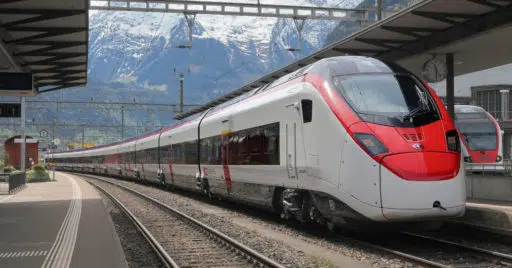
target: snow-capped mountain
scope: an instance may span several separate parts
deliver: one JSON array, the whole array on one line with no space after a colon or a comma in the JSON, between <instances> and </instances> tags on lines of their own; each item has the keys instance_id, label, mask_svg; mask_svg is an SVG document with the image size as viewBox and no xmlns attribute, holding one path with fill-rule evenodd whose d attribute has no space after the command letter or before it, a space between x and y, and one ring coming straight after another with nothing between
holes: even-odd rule
<instances>
[{"instance_id":1,"label":"snow-capped mountain","mask_svg":"<svg viewBox=\"0 0 512 268\"><path fill-rule=\"evenodd\" d=\"M297 48L297 32L292 19L241 16L197 15L193 29L192 49L180 49L175 46L188 44L188 28L183 14L139 12L127 11L91 11L89 15L89 43L88 84L86 88L74 88L38 95L38 99L90 100L111 102L162 103L179 103L179 72L185 73L184 100L186 104L201 104L226 93L298 59L297 53L285 50L289 48ZM303 29L302 58L325 46L325 39L339 23L339 21L307 20ZM115 111L91 110L68 110L60 112L58 118L61 123L76 123L77 118L89 125L119 125L121 120L120 114ZM125 110L124 117L124 125L143 125L149 121L159 125L170 125L173 120L170 112L152 113ZM363 0L281 0L278 4L332 7L355 7ZM54 109L36 110L28 109L27 118L33 118L38 122L45 122L57 117ZM93 131L94 137L115 135L102 130L86 130L86 136ZM269 0L260 0L261 4L277 4ZM136 134L127 131L125 138ZM244 1L257 4L257 0ZM57 128L57 136L61 132Z\"/></svg>"},{"instance_id":2,"label":"snow-capped mountain","mask_svg":"<svg viewBox=\"0 0 512 268\"><path fill-rule=\"evenodd\" d=\"M175 46L188 44L188 28L183 14L118 11L92 11L90 17L89 80L116 87L128 85L135 88L156 90L171 93L176 97L178 78L173 71L186 72L191 79L185 78L187 94L185 101L189 103L202 103L214 97L227 92L297 59L297 52L286 51L287 48L297 48L297 33L292 19L285 19L239 16L197 15L193 29L192 50L180 49ZM324 46L324 40L336 25L336 21L309 20L304 25L302 47L304 56ZM362 0L286 0L279 3L285 5L295 5L341 7L354 7ZM177 98L166 97L169 102L175 102Z\"/></svg>"}]
</instances>

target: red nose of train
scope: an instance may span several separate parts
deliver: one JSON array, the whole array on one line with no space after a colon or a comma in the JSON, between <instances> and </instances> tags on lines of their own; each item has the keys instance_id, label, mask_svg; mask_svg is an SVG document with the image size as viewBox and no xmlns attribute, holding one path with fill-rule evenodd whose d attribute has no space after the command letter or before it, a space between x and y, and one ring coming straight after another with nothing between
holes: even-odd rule
<instances>
[{"instance_id":1,"label":"red nose of train","mask_svg":"<svg viewBox=\"0 0 512 268\"><path fill-rule=\"evenodd\" d=\"M369 152L377 161L396 175L405 180L416 181L428 181L445 180L453 178L458 174L460 167L460 145L457 130L446 131L442 121L437 121L421 127L413 128L401 128L361 122L356 124L351 127L355 137Z\"/></svg>"}]
</instances>

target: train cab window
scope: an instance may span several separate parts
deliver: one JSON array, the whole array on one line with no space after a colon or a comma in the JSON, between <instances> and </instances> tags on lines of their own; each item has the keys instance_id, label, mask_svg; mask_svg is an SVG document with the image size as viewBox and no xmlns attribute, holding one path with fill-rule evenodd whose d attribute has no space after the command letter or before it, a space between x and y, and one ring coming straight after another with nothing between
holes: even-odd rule
<instances>
[{"instance_id":1,"label":"train cab window","mask_svg":"<svg viewBox=\"0 0 512 268\"><path fill-rule=\"evenodd\" d=\"M440 116L434 101L426 89L410 75L387 74L362 74L337 76L333 78L335 87L338 91L363 121L379 124L402 127L418 127L439 120Z\"/></svg>"},{"instance_id":2,"label":"train cab window","mask_svg":"<svg viewBox=\"0 0 512 268\"><path fill-rule=\"evenodd\" d=\"M303 117L303 121L304 123L308 123L312 121L312 109L313 107L312 100L306 99L302 99L304 100L301 100L302 111Z\"/></svg>"}]
</instances>

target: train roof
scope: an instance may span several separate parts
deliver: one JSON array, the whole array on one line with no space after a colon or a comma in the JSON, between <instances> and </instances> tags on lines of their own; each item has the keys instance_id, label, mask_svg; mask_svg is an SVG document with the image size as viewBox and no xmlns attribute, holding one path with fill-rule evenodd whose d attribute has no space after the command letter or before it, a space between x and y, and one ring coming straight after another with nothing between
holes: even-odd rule
<instances>
[{"instance_id":1,"label":"train roof","mask_svg":"<svg viewBox=\"0 0 512 268\"><path fill-rule=\"evenodd\" d=\"M375 58L363 56L336 56L334 57L326 58L307 65L293 72L281 77L274 77L268 80L269 82L261 86L254 88L238 89L193 110L189 116L181 119L168 127L157 130L144 135L113 143L89 148L57 152L54 154L62 153L92 151L96 149L119 145L119 146L170 130L198 119L202 114L229 106L249 97L265 91L267 89L309 73L329 73L334 76L368 73L411 73L399 65L392 63L383 61Z\"/></svg>"},{"instance_id":2,"label":"train roof","mask_svg":"<svg viewBox=\"0 0 512 268\"><path fill-rule=\"evenodd\" d=\"M486 113L487 111L483 108L479 106L473 105L454 105L455 113Z\"/></svg>"},{"instance_id":3,"label":"train roof","mask_svg":"<svg viewBox=\"0 0 512 268\"><path fill-rule=\"evenodd\" d=\"M329 68L332 75L337 76L368 73L410 73L410 72L396 64L380 60L375 58L362 56L337 56L339 57L326 58L312 64L312 67L306 72L319 72L323 71L322 68Z\"/></svg>"},{"instance_id":4,"label":"train roof","mask_svg":"<svg viewBox=\"0 0 512 268\"><path fill-rule=\"evenodd\" d=\"M183 113L177 115L173 118L180 119L184 119L205 111L211 108L240 97L242 95L262 89L281 81L285 81L313 70L326 70L338 66L335 71L336 75L363 73L373 73L377 72L382 73L411 73L395 63L387 62L374 58L365 56L350 56L336 56L322 59L306 65L299 65L301 68L285 75L277 75L274 73L288 73L278 71L260 78L211 101L205 104ZM341 63L345 64L349 67L344 68L340 68Z\"/></svg>"}]
</instances>

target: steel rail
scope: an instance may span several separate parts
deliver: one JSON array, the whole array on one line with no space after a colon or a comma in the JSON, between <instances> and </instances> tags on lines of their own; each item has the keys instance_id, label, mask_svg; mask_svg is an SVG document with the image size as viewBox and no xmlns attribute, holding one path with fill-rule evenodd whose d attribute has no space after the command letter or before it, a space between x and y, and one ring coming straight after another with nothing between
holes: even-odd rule
<instances>
[{"instance_id":1,"label":"steel rail","mask_svg":"<svg viewBox=\"0 0 512 268\"><path fill-rule=\"evenodd\" d=\"M403 234L420 238L441 243L446 244L465 249L489 255L491 256L500 258L505 259L509 261L512 261L512 255L503 253L475 247L470 246L450 241L442 239L427 236L408 232L402 232L402 235Z\"/></svg>"},{"instance_id":2,"label":"steel rail","mask_svg":"<svg viewBox=\"0 0 512 268\"><path fill-rule=\"evenodd\" d=\"M116 204L116 206L120 208L128 217L151 246L156 254L157 254L165 266L171 268L180 268L175 262L168 254L166 251L138 219L133 213L116 198L110 193L96 184L89 181L91 185L103 193Z\"/></svg>"},{"instance_id":3,"label":"steel rail","mask_svg":"<svg viewBox=\"0 0 512 268\"><path fill-rule=\"evenodd\" d=\"M397 250L365 241L364 239L360 239L346 236L343 236L339 239L347 241L348 240L354 243L359 244L392 254L400 257L403 259L408 260L431 267L446 268L454 267L453 266L433 261ZM460 248L463 249L476 252L490 256L493 258L500 258L508 261L512 261L512 255L479 248L465 245L454 242L422 235L412 233L408 232L400 232L401 234L427 240L438 243ZM503 264L510 265L510 263L502 261Z\"/></svg>"},{"instance_id":4,"label":"steel rail","mask_svg":"<svg viewBox=\"0 0 512 268\"><path fill-rule=\"evenodd\" d=\"M80 176L97 180L113 185L133 194L149 201L159 206L165 210L173 214L178 217L191 223L203 230L213 235L217 238L221 240L226 244L254 259L264 265L269 267L276 268L285 268L285 267L256 251L248 247L226 235L215 229L183 213L178 210L167 205L153 198L142 193L122 185L101 178L96 176L86 175L81 174Z\"/></svg>"},{"instance_id":5,"label":"steel rail","mask_svg":"<svg viewBox=\"0 0 512 268\"><path fill-rule=\"evenodd\" d=\"M348 240L354 243L359 244L382 251L401 257L403 259L411 261L416 263L425 265L429 267L444 268L450 268L453 266L446 265L441 263L428 260L424 258L419 257L400 251L392 249L378 245L358 239L344 236L340 240L346 241Z\"/></svg>"}]
</instances>

